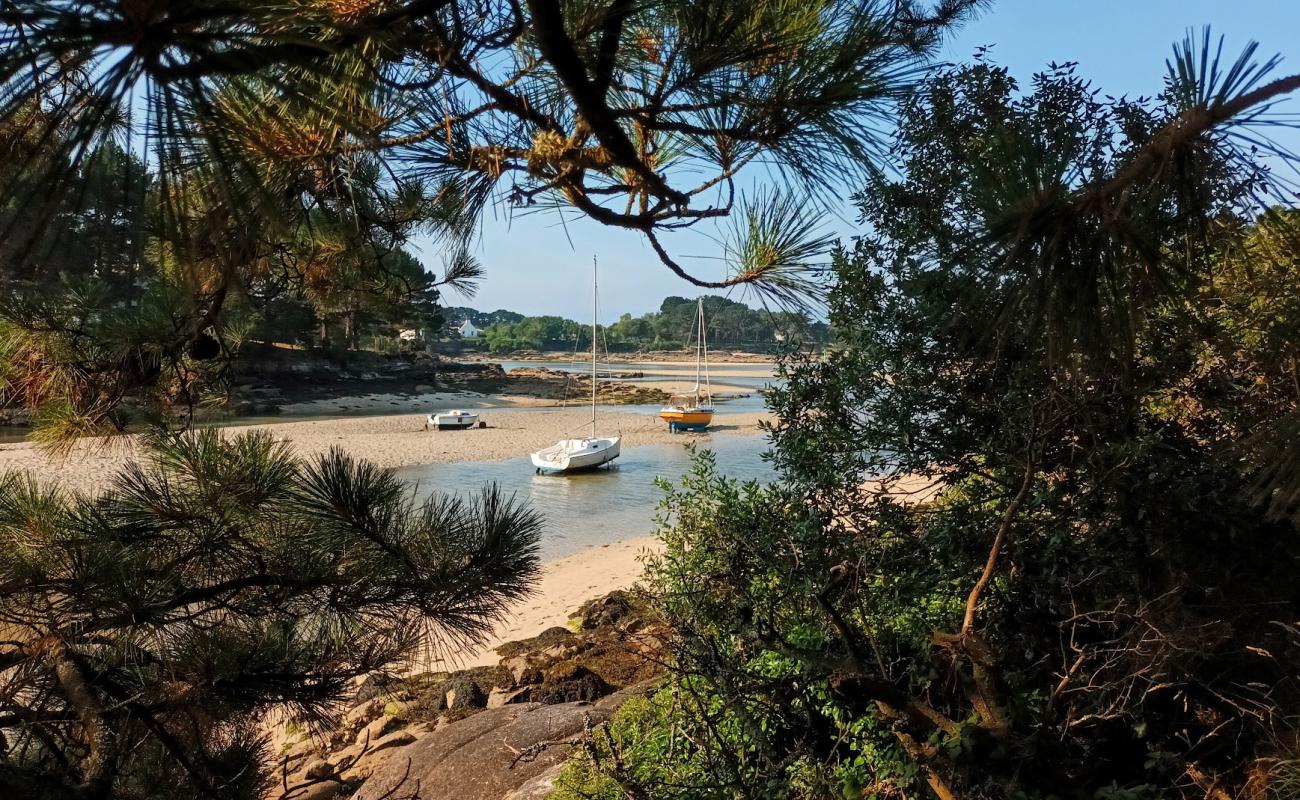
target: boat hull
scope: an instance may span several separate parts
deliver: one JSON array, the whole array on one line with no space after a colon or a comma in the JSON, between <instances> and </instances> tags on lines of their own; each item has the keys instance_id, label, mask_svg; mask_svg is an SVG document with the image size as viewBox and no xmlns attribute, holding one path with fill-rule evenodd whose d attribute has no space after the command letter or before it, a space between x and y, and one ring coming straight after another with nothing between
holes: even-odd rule
<instances>
[{"instance_id":1,"label":"boat hull","mask_svg":"<svg viewBox=\"0 0 1300 800\"><path fill-rule=\"evenodd\" d=\"M445 414L431 414L428 418L428 423L439 430L460 430L474 427L479 422L478 414L452 413Z\"/></svg>"},{"instance_id":2,"label":"boat hull","mask_svg":"<svg viewBox=\"0 0 1300 800\"><path fill-rule=\"evenodd\" d=\"M665 408L659 414L660 418L668 423L671 431L702 431L707 429L713 420L713 410Z\"/></svg>"},{"instance_id":3,"label":"boat hull","mask_svg":"<svg viewBox=\"0 0 1300 800\"><path fill-rule=\"evenodd\" d=\"M595 469L604 465L619 457L621 437L591 439L565 440L543 450L532 453L530 458L534 467L540 472L555 474L566 474Z\"/></svg>"}]
</instances>

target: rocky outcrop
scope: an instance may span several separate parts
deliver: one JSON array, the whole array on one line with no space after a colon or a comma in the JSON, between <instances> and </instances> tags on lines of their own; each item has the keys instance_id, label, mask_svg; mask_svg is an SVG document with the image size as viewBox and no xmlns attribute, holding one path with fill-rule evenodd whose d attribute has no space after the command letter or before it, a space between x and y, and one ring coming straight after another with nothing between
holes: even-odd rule
<instances>
[{"instance_id":1,"label":"rocky outcrop","mask_svg":"<svg viewBox=\"0 0 1300 800\"><path fill-rule=\"evenodd\" d=\"M297 350L267 346L252 346L243 350L230 410L239 415L277 413L282 404L335 399L374 394L418 395L451 389L463 390L504 381L506 374L499 364L455 362L425 353L386 355L361 351L335 352Z\"/></svg>"},{"instance_id":2,"label":"rocky outcrop","mask_svg":"<svg viewBox=\"0 0 1300 800\"><path fill-rule=\"evenodd\" d=\"M372 773L354 796L359 800L374 800L418 792L421 800L502 800L562 763L591 727L607 720L624 700L647 688L641 685L608 695L595 702L569 702L549 705L535 702L492 708L448 725L424 737L403 752L401 758L389 759Z\"/></svg>"},{"instance_id":3,"label":"rocky outcrop","mask_svg":"<svg viewBox=\"0 0 1300 800\"><path fill-rule=\"evenodd\" d=\"M590 398L591 379L589 374L562 371L541 367L518 367L506 373L506 380L500 388L504 392L578 403ZM609 380L603 375L597 383L597 397L599 402L607 404L649 404L662 403L668 400L669 394L659 389L628 383Z\"/></svg>"},{"instance_id":4,"label":"rocky outcrop","mask_svg":"<svg viewBox=\"0 0 1300 800\"><path fill-rule=\"evenodd\" d=\"M271 798L328 800L334 797L383 798L408 797L418 788L420 800L464 800L543 797L554 771L591 726L604 722L625 698L650 686L661 673L666 630L635 593L618 591L583 605L566 627L553 627L532 638L500 646L497 666L415 675L400 679L373 676L358 688L354 704L330 730L287 735L281 749L282 780Z\"/></svg>"}]
</instances>

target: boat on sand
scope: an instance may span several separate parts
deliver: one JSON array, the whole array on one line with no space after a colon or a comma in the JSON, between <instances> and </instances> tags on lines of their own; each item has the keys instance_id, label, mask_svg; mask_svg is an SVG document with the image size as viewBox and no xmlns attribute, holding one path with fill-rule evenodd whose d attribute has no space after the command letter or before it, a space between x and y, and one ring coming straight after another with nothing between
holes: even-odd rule
<instances>
[{"instance_id":1,"label":"boat on sand","mask_svg":"<svg viewBox=\"0 0 1300 800\"><path fill-rule=\"evenodd\" d=\"M438 413L429 414L427 420L426 427L432 427L441 430L454 430L470 428L477 424L479 420L479 414L460 410L451 410Z\"/></svg>"},{"instance_id":2,"label":"boat on sand","mask_svg":"<svg viewBox=\"0 0 1300 800\"><path fill-rule=\"evenodd\" d=\"M696 347L697 357L695 385L691 394L673 395L659 413L659 417L668 423L670 431L705 431L712 422L714 414L708 370L707 351L707 340L702 297L697 302L697 324Z\"/></svg>"}]
</instances>

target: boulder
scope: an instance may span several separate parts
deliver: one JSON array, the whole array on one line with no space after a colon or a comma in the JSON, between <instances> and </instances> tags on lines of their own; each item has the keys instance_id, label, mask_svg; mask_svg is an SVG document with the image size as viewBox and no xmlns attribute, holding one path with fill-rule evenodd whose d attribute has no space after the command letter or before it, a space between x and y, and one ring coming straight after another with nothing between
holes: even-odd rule
<instances>
[{"instance_id":1,"label":"boulder","mask_svg":"<svg viewBox=\"0 0 1300 800\"><path fill-rule=\"evenodd\" d=\"M360 703L378 698L391 692L398 682L389 676L383 675L372 675L365 678L357 689L354 699L355 702Z\"/></svg>"},{"instance_id":2,"label":"boulder","mask_svg":"<svg viewBox=\"0 0 1300 800\"><path fill-rule=\"evenodd\" d=\"M608 683L595 673L574 661L565 661L553 666L544 673L544 681L539 685L531 687L530 699L542 703L565 703L579 701L593 701L610 693L614 689Z\"/></svg>"},{"instance_id":3,"label":"boulder","mask_svg":"<svg viewBox=\"0 0 1300 800\"><path fill-rule=\"evenodd\" d=\"M454 711L473 708L483 708L486 704L486 696L478 683L465 676L456 676L447 682L445 694L445 707L450 711Z\"/></svg>"},{"instance_id":4,"label":"boulder","mask_svg":"<svg viewBox=\"0 0 1300 800\"><path fill-rule=\"evenodd\" d=\"M591 600L583 604L574 616L581 618L581 626L583 630L591 630L615 625L633 614L636 608L632 597L627 591L616 590L604 596Z\"/></svg>"},{"instance_id":5,"label":"boulder","mask_svg":"<svg viewBox=\"0 0 1300 800\"><path fill-rule=\"evenodd\" d=\"M341 782L334 780L326 780L309 786L301 793L294 795L294 800L332 800L343 795L347 787Z\"/></svg>"},{"instance_id":6,"label":"boulder","mask_svg":"<svg viewBox=\"0 0 1300 800\"><path fill-rule=\"evenodd\" d=\"M574 643L578 638L575 633L565 627L554 626L544 630L536 636L526 639L506 643L496 648L496 653L505 659L511 659L520 655L525 655L558 645Z\"/></svg>"},{"instance_id":7,"label":"boulder","mask_svg":"<svg viewBox=\"0 0 1300 800\"><path fill-rule=\"evenodd\" d=\"M564 763L558 763L538 775L527 781L521 786L505 795L501 800L544 800L555 788L555 782L558 775L564 767Z\"/></svg>"},{"instance_id":8,"label":"boulder","mask_svg":"<svg viewBox=\"0 0 1300 800\"><path fill-rule=\"evenodd\" d=\"M407 730L398 730L371 742L367 754L379 752L392 748L401 747L414 743L417 739L416 735L411 731Z\"/></svg>"},{"instance_id":9,"label":"boulder","mask_svg":"<svg viewBox=\"0 0 1300 800\"><path fill-rule=\"evenodd\" d=\"M528 655L518 655L513 657L501 660L501 666L509 671L516 685L521 685L530 682L523 679L525 675L530 671L537 672L532 666ZM536 675L540 679L540 672Z\"/></svg>"},{"instance_id":10,"label":"boulder","mask_svg":"<svg viewBox=\"0 0 1300 800\"><path fill-rule=\"evenodd\" d=\"M646 689L642 685L624 690L594 703L518 704L485 710L427 734L376 769L354 795L357 800L379 800L419 788L421 800L499 800L565 761L574 746L568 742L582 735L587 724L603 723L624 700Z\"/></svg>"},{"instance_id":11,"label":"boulder","mask_svg":"<svg viewBox=\"0 0 1300 800\"><path fill-rule=\"evenodd\" d=\"M356 731L370 722L379 713L380 703L373 701L367 701L351 708L344 714L340 722L340 727L349 731Z\"/></svg>"},{"instance_id":12,"label":"boulder","mask_svg":"<svg viewBox=\"0 0 1300 800\"><path fill-rule=\"evenodd\" d=\"M387 748L378 752L368 752L362 755L340 773L339 778L349 785L354 787L362 784L381 768L390 762L395 760L403 764L410 763L405 754L409 748Z\"/></svg>"},{"instance_id":13,"label":"boulder","mask_svg":"<svg viewBox=\"0 0 1300 800\"><path fill-rule=\"evenodd\" d=\"M499 687L494 687L487 697L486 707L490 709L528 700L532 687L525 686L514 689L506 689Z\"/></svg>"},{"instance_id":14,"label":"boulder","mask_svg":"<svg viewBox=\"0 0 1300 800\"><path fill-rule=\"evenodd\" d=\"M403 723L398 717L381 716L360 730L355 736L355 745L365 746L368 742L373 749L374 744L388 734L402 727Z\"/></svg>"},{"instance_id":15,"label":"boulder","mask_svg":"<svg viewBox=\"0 0 1300 800\"><path fill-rule=\"evenodd\" d=\"M295 743L285 751L283 757L285 762L290 766L300 763L319 750L318 742L313 738L307 735L307 737Z\"/></svg>"},{"instance_id":16,"label":"boulder","mask_svg":"<svg viewBox=\"0 0 1300 800\"><path fill-rule=\"evenodd\" d=\"M335 765L328 760L324 759L317 759L307 765L304 775L308 779L313 780L325 778L332 776L335 771Z\"/></svg>"}]
</instances>

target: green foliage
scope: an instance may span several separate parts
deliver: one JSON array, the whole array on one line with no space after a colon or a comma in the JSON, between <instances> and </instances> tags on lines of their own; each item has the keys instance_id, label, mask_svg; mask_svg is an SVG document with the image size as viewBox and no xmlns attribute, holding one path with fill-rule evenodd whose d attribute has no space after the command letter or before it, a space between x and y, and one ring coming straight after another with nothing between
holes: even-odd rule
<instances>
[{"instance_id":1,"label":"green foliage","mask_svg":"<svg viewBox=\"0 0 1300 800\"><path fill-rule=\"evenodd\" d=\"M782 480L770 486L739 485L718 475L707 455L666 499L662 551L646 573L674 630L671 689L699 699L673 714L718 797L961 797L1014 800L1239 796L1286 786L1286 770L1265 779L1274 765L1293 759L1300 699L1300 600L1289 577L1300 554L1295 528L1276 513L1294 494L1252 491L1277 452L1293 453L1285 433L1300 400L1293 374L1297 252L1290 212L1246 213L1268 187L1266 174L1225 133L1169 145L1170 130L1185 133L1187 87L1175 82L1157 102L1105 101L1069 67L1052 68L1023 93L1006 72L983 61L947 72L906 105L896 150L903 172L858 196L866 233L838 256L829 309L838 345L823 357L791 356L782 363L783 384L771 392L773 453ZM635 796L694 797L692 790L662 782ZM636 762L599 773L623 785Z\"/></svg>"},{"instance_id":2,"label":"green foliage","mask_svg":"<svg viewBox=\"0 0 1300 800\"><path fill-rule=\"evenodd\" d=\"M490 349L496 352L506 352L523 349L544 350L566 350L578 347L591 348L590 327L558 316L540 316L535 317L524 317L516 322L497 323L489 326L483 331L483 338Z\"/></svg>"},{"instance_id":3,"label":"green foliage","mask_svg":"<svg viewBox=\"0 0 1300 800\"><path fill-rule=\"evenodd\" d=\"M646 697L632 697L623 704L608 723L596 730L585 747L567 763L556 777L553 790L547 795L547 800L622 800L627 797L627 787L632 786L643 792L657 786L690 787L700 797L710 796L707 772L692 759L696 750L679 723L684 709L675 702L673 691L661 689Z\"/></svg>"},{"instance_id":4,"label":"green foliage","mask_svg":"<svg viewBox=\"0 0 1300 800\"><path fill-rule=\"evenodd\" d=\"M705 295L704 300L709 346L772 348L782 342L801 343L825 343L829 338L828 325L814 321L803 313L751 308L746 304L715 295ZM695 301L673 296L664 300L659 311L636 317L624 313L616 323L598 328L599 346L617 350L681 349L693 347L697 333L697 309ZM489 323L482 336L494 352L530 349L568 350L590 346L589 326L559 317L521 317L492 322L487 314L477 316ZM471 309L460 309L461 316ZM493 316L511 313L498 311Z\"/></svg>"},{"instance_id":5,"label":"green foliage","mask_svg":"<svg viewBox=\"0 0 1300 800\"><path fill-rule=\"evenodd\" d=\"M321 204L301 215L284 206L252 228L237 228L222 209L192 205L160 212L168 190L139 158L108 142L77 164L64 164L82 186L56 206L27 207L19 188L32 178L21 169L0 170L0 223L7 224L10 247L0 248L0 405L25 407L37 425L37 440L59 449L80 435L120 432L130 421L187 422L198 407L221 401L242 343L252 336L263 341L358 346L363 336L396 342L399 330L440 328L439 286L468 289L482 273L476 261L457 248L439 280L399 245L414 225L448 224L429 200L411 187L382 187L375 166L356 170L354 193L345 203ZM200 245L159 221L166 213L180 213L205 232ZM31 215L37 210L50 212L43 229Z\"/></svg>"},{"instance_id":6,"label":"green foliage","mask_svg":"<svg viewBox=\"0 0 1300 800\"><path fill-rule=\"evenodd\" d=\"M144 461L126 467L103 495L89 496L8 474L0 479L0 613L6 621L6 641L0 649L0 730L7 746L0 783L11 796L137 798L192 797L261 798L273 779L261 731L262 716L274 710L311 726L334 717L363 675L408 669L427 648L458 647L483 640L511 603L526 593L537 570L538 516L491 488L472 501L435 496L418 505L395 475L337 451L305 464L264 433L227 438L209 430L181 437L150 439Z\"/></svg>"}]
</instances>

